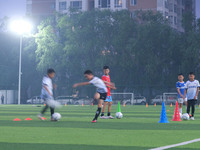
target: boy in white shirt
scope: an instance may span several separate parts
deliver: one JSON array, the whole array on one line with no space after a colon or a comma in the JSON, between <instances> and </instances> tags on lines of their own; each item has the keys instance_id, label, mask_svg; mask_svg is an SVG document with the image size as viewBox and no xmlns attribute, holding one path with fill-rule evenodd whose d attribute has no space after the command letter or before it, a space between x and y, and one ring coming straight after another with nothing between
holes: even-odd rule
<instances>
[{"instance_id":1,"label":"boy in white shirt","mask_svg":"<svg viewBox=\"0 0 200 150\"><path fill-rule=\"evenodd\" d=\"M54 99L53 96L53 88L52 79L54 78L55 74L55 73L54 69L51 69L51 68L47 70L47 75L44 76L42 82L41 98L45 100L43 101L47 104L46 105L42 110L40 114L38 116L39 119L42 120L43 120L43 116L42 118L43 115L49 107L50 107L51 117L51 121L55 121L54 120L52 117L52 116L54 113L54 108L53 108L49 106L48 102L49 100L53 100Z\"/></svg>"},{"instance_id":2,"label":"boy in white shirt","mask_svg":"<svg viewBox=\"0 0 200 150\"><path fill-rule=\"evenodd\" d=\"M197 101L198 97L199 89L199 81L197 80L195 80L195 74L192 72L190 72L189 75L189 79L186 83L185 87L184 100L187 93L188 104L187 107L187 112L189 115L190 111L190 107L192 107L192 113L191 120L194 120L195 105Z\"/></svg>"},{"instance_id":3,"label":"boy in white shirt","mask_svg":"<svg viewBox=\"0 0 200 150\"><path fill-rule=\"evenodd\" d=\"M96 93L94 97L95 100L98 100L98 108L95 115L94 120L93 118L92 123L96 123L100 113L101 113L101 108L104 100L105 101L107 97L107 88L104 82L99 78L94 76L92 72L93 71L88 70L87 69L84 73L85 78L90 81L88 82L77 83L73 85L73 88L75 88L79 86L82 86L92 84L96 87Z\"/></svg>"}]
</instances>

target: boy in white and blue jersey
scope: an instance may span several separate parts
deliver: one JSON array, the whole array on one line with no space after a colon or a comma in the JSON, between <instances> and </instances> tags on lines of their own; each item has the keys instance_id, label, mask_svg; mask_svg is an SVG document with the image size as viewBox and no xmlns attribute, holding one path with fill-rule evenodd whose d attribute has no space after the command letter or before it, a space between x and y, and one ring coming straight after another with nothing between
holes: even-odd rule
<instances>
[{"instance_id":1,"label":"boy in white and blue jersey","mask_svg":"<svg viewBox=\"0 0 200 150\"><path fill-rule=\"evenodd\" d=\"M176 85L178 97L179 109L179 113L183 114L182 113L182 107L184 101L186 105L186 109L187 107L187 95L185 96L185 100L184 98L185 88L185 84L187 84L183 81L184 79L184 77L182 73L181 72L178 76L178 80L180 81L176 82Z\"/></svg>"},{"instance_id":2,"label":"boy in white and blue jersey","mask_svg":"<svg viewBox=\"0 0 200 150\"><path fill-rule=\"evenodd\" d=\"M38 116L39 119L43 120L43 116L47 109L50 107L51 116L51 121L54 121L52 117L52 116L54 113L54 108L53 108L49 106L48 102L49 100L53 100L54 99L53 96L53 88L52 79L54 78L55 74L55 73L54 69L51 69L51 68L47 70L47 75L44 76L42 82L41 98L45 100L44 101L46 105L42 110L40 114Z\"/></svg>"},{"instance_id":3,"label":"boy in white and blue jersey","mask_svg":"<svg viewBox=\"0 0 200 150\"><path fill-rule=\"evenodd\" d=\"M107 88L104 82L99 78L94 76L92 72L93 71L88 70L87 69L84 73L85 78L89 81L87 82L77 83L73 85L73 88L75 88L79 86L82 86L92 84L96 87L96 93L94 97L95 100L98 100L98 106L94 119L93 118L92 123L96 123L100 113L101 113L101 108L103 103L106 99L107 95Z\"/></svg>"},{"instance_id":4,"label":"boy in white and blue jersey","mask_svg":"<svg viewBox=\"0 0 200 150\"><path fill-rule=\"evenodd\" d=\"M194 120L195 105L197 101L198 97L199 89L199 81L197 80L195 80L195 74L192 72L190 72L189 75L189 79L186 83L185 88L184 99L187 93L188 104L187 107L187 112L189 115L190 111L190 107L192 107L192 113L191 120Z\"/></svg>"}]
</instances>

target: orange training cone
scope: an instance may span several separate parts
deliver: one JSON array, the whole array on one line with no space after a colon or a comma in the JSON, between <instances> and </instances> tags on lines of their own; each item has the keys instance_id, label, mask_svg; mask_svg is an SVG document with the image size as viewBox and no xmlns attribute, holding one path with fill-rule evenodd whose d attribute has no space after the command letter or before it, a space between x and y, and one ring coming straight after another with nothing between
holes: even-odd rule
<instances>
[{"instance_id":1,"label":"orange training cone","mask_svg":"<svg viewBox=\"0 0 200 150\"><path fill-rule=\"evenodd\" d=\"M123 107L125 107L125 103L123 103Z\"/></svg>"},{"instance_id":2,"label":"orange training cone","mask_svg":"<svg viewBox=\"0 0 200 150\"><path fill-rule=\"evenodd\" d=\"M21 119L17 118L16 118L12 121L21 121Z\"/></svg>"},{"instance_id":3,"label":"orange training cone","mask_svg":"<svg viewBox=\"0 0 200 150\"><path fill-rule=\"evenodd\" d=\"M154 105L156 108L156 103Z\"/></svg>"},{"instance_id":4,"label":"orange training cone","mask_svg":"<svg viewBox=\"0 0 200 150\"><path fill-rule=\"evenodd\" d=\"M146 107L148 107L148 103L146 103Z\"/></svg>"},{"instance_id":5,"label":"orange training cone","mask_svg":"<svg viewBox=\"0 0 200 150\"><path fill-rule=\"evenodd\" d=\"M170 106L171 108L172 106L172 102Z\"/></svg>"},{"instance_id":6,"label":"orange training cone","mask_svg":"<svg viewBox=\"0 0 200 150\"><path fill-rule=\"evenodd\" d=\"M67 104L64 105L67 106Z\"/></svg>"},{"instance_id":7,"label":"orange training cone","mask_svg":"<svg viewBox=\"0 0 200 150\"><path fill-rule=\"evenodd\" d=\"M27 118L24 120L33 120L31 118Z\"/></svg>"},{"instance_id":8,"label":"orange training cone","mask_svg":"<svg viewBox=\"0 0 200 150\"><path fill-rule=\"evenodd\" d=\"M180 118L179 110L178 105L178 101L176 101L176 104L174 113L172 121L182 121Z\"/></svg>"},{"instance_id":9,"label":"orange training cone","mask_svg":"<svg viewBox=\"0 0 200 150\"><path fill-rule=\"evenodd\" d=\"M82 106L83 108L83 103Z\"/></svg>"}]
</instances>

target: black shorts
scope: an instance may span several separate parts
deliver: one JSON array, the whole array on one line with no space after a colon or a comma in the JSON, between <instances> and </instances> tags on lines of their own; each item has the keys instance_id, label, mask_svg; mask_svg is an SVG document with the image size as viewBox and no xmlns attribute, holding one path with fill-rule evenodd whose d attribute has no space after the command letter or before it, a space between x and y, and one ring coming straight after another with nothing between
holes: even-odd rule
<instances>
[{"instance_id":1,"label":"black shorts","mask_svg":"<svg viewBox=\"0 0 200 150\"><path fill-rule=\"evenodd\" d=\"M105 101L107 97L107 93L101 93L97 92L100 94L100 99L104 100Z\"/></svg>"}]
</instances>

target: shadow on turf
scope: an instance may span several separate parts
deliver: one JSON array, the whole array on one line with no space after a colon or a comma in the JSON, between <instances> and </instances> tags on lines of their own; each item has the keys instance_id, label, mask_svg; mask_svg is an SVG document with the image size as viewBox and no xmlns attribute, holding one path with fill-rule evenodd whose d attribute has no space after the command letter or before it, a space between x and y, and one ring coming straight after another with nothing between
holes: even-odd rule
<instances>
[{"instance_id":1,"label":"shadow on turf","mask_svg":"<svg viewBox=\"0 0 200 150\"><path fill-rule=\"evenodd\" d=\"M126 146L112 146L94 145L82 145L76 144L78 145L70 144L54 144L32 143L6 143L0 142L0 149L3 150L56 150L54 149L61 150L95 150L93 149L98 150L146 150L150 148L148 147L144 147Z\"/></svg>"},{"instance_id":2,"label":"shadow on turf","mask_svg":"<svg viewBox=\"0 0 200 150\"><path fill-rule=\"evenodd\" d=\"M188 129L188 124L182 123L178 123L160 124L157 122L150 123L142 122L141 123L135 122L134 123L130 122L115 122L114 120L110 120L110 122L105 122L104 120L100 120L100 118L97 123L93 124L92 124L89 119L88 122L84 121L61 121L57 122L43 121L38 120L36 121L22 121L18 122L3 120L1 120L1 122L0 126L20 127L45 127L72 128L87 128L104 129L108 129L127 130L189 130ZM199 124L192 124L191 121L189 125L193 127L189 129L190 130L199 130Z\"/></svg>"}]
</instances>

